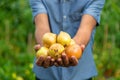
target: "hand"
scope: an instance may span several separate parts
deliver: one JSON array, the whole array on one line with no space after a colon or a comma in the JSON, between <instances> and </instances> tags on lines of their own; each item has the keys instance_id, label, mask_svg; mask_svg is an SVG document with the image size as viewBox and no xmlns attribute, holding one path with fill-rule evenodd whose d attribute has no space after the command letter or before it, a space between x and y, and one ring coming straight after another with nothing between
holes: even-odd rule
<instances>
[{"instance_id":1,"label":"hand","mask_svg":"<svg viewBox=\"0 0 120 80\"><path fill-rule=\"evenodd\" d=\"M54 65L55 60L53 59L49 56L48 55L45 59L43 56L40 56L36 61L36 63L37 65L42 67L47 68Z\"/></svg>"},{"instance_id":2,"label":"hand","mask_svg":"<svg viewBox=\"0 0 120 80\"><path fill-rule=\"evenodd\" d=\"M67 57L66 53L62 53L62 58L61 56L62 60L60 61L63 61L63 65L64 67L75 66L78 64L78 59L74 56L73 56L70 58Z\"/></svg>"},{"instance_id":3,"label":"hand","mask_svg":"<svg viewBox=\"0 0 120 80\"><path fill-rule=\"evenodd\" d=\"M41 66L45 68L49 67L54 65L55 60L50 57L51 56L47 56L46 58L42 56L41 56L36 60L36 64L39 66ZM37 46L36 44L34 48L36 52L40 49L41 45L40 47L40 44L37 44Z\"/></svg>"},{"instance_id":4,"label":"hand","mask_svg":"<svg viewBox=\"0 0 120 80\"><path fill-rule=\"evenodd\" d=\"M64 53L62 53L62 57L61 58L57 58L59 59L55 61L55 59L54 59L49 56L46 57L46 58L42 56L41 56L36 60L36 64L39 66L41 66L45 68L55 65L56 66L63 66L67 67L70 66L74 66L78 64L78 60L73 56L73 57L70 58L72 59L68 59L67 55ZM36 53L40 48L41 47L38 43L38 45L35 45L34 50L35 48Z\"/></svg>"},{"instance_id":5,"label":"hand","mask_svg":"<svg viewBox=\"0 0 120 80\"><path fill-rule=\"evenodd\" d=\"M66 54L64 53L66 52L63 52L61 58L58 58L56 63L54 64L57 66L65 66L63 67L76 66L78 63L78 59L74 56L73 56L70 58L68 58ZM82 50L83 53L85 46L84 45L80 45L80 46Z\"/></svg>"},{"instance_id":6,"label":"hand","mask_svg":"<svg viewBox=\"0 0 120 80\"><path fill-rule=\"evenodd\" d=\"M57 66L67 67L72 66L76 66L78 63L78 59L74 56L73 56L70 58L68 58L66 54L64 53L66 52L63 52L61 58L58 58L55 63L54 65Z\"/></svg>"},{"instance_id":7,"label":"hand","mask_svg":"<svg viewBox=\"0 0 120 80\"><path fill-rule=\"evenodd\" d=\"M55 59L54 59L49 56L48 55L45 59L43 56L39 57L36 61L36 64L39 66L41 66L45 68L55 65L56 66L64 66L62 67L76 66L78 63L78 59L74 56L73 56L70 58L68 58L66 54L64 53L66 52L63 52L61 58L58 58L55 62ZM35 45L35 51L39 50L41 46L39 45ZM84 45L80 45L80 46L82 49L83 52L85 47Z\"/></svg>"}]
</instances>

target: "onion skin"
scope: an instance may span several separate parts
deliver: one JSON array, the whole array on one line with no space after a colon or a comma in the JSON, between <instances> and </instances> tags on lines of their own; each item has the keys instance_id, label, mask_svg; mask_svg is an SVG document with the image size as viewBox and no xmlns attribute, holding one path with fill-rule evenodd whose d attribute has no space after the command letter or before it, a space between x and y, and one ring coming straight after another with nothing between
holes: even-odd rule
<instances>
[{"instance_id":1,"label":"onion skin","mask_svg":"<svg viewBox=\"0 0 120 80\"><path fill-rule=\"evenodd\" d=\"M42 39L43 45L44 46L48 48L53 44L57 42L56 41L57 35L53 33L49 33L51 32L47 33L44 34Z\"/></svg>"},{"instance_id":2,"label":"onion skin","mask_svg":"<svg viewBox=\"0 0 120 80\"><path fill-rule=\"evenodd\" d=\"M62 31L58 34L57 39L57 43L59 43L63 45L64 47L69 45L71 41L71 36L67 33Z\"/></svg>"},{"instance_id":3,"label":"onion skin","mask_svg":"<svg viewBox=\"0 0 120 80\"><path fill-rule=\"evenodd\" d=\"M56 44L51 45L48 52L48 55L55 59L57 59L61 57L62 53L64 50L65 49L64 46L58 43L54 43Z\"/></svg>"},{"instance_id":4,"label":"onion skin","mask_svg":"<svg viewBox=\"0 0 120 80\"><path fill-rule=\"evenodd\" d=\"M70 57L74 56L78 59L80 59L82 55L82 51L81 47L77 44L75 44L68 46L65 50L66 55L67 53L68 58L72 58Z\"/></svg>"}]
</instances>

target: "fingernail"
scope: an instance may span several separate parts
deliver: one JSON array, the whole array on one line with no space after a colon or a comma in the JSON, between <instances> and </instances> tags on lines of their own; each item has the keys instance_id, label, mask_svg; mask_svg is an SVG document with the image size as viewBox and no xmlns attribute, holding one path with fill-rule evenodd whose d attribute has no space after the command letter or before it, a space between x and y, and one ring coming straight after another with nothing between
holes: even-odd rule
<instances>
[{"instance_id":1,"label":"fingernail","mask_svg":"<svg viewBox=\"0 0 120 80\"><path fill-rule=\"evenodd\" d=\"M49 59L52 57L48 56L46 57Z\"/></svg>"}]
</instances>

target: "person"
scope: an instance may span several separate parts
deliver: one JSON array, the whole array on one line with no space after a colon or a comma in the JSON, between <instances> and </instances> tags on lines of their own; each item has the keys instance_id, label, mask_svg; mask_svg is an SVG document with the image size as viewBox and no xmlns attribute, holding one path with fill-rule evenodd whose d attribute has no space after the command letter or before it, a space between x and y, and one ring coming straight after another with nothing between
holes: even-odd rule
<instances>
[{"instance_id":1,"label":"person","mask_svg":"<svg viewBox=\"0 0 120 80\"><path fill-rule=\"evenodd\" d=\"M34 63L33 71L34 71L36 78L36 80L92 80L93 77L97 75L97 71L94 60L93 55L93 51L92 49L94 41L94 37L96 29L96 28L100 23L100 18L101 12L103 8L105 1L106 0L30 0L30 5L32 10L33 16L33 21L35 25L35 37L36 41L35 50L38 50L42 45L43 47L42 38L42 37L45 33L50 32L57 34L59 34L60 31L64 31L68 33L69 33L72 38L83 50L82 56L78 61L73 55L69 60L68 58L65 53L64 51L61 58L60 58L56 61L49 56L45 59L42 57L41 57L38 59L35 58Z\"/></svg>"}]
</instances>

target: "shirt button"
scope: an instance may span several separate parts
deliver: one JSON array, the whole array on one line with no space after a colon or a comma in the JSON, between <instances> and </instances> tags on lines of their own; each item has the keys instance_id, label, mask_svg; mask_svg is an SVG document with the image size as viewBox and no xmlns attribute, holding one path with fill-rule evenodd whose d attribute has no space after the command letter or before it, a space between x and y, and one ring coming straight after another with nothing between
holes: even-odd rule
<instances>
[{"instance_id":1,"label":"shirt button","mask_svg":"<svg viewBox=\"0 0 120 80\"><path fill-rule=\"evenodd\" d=\"M65 19L68 17L64 16L62 17Z\"/></svg>"}]
</instances>

